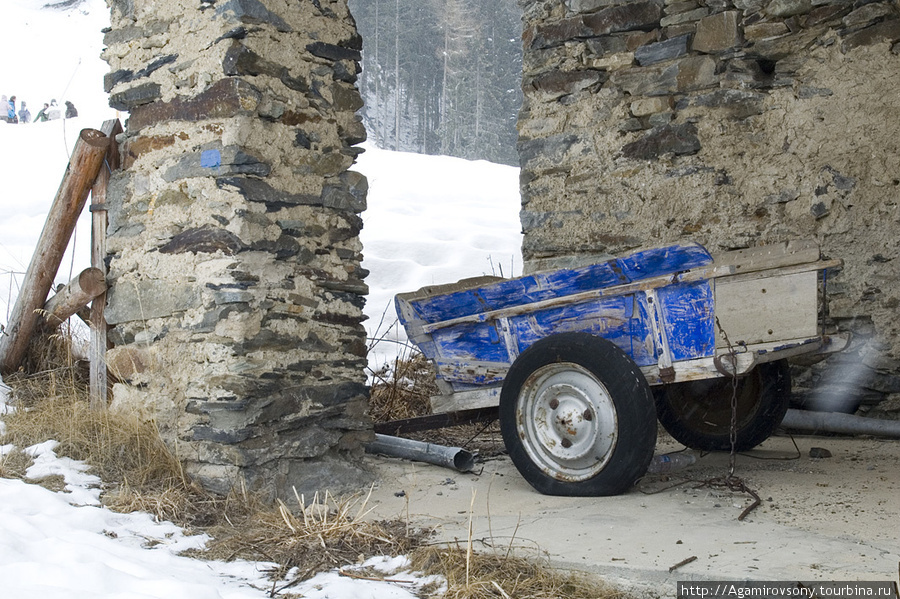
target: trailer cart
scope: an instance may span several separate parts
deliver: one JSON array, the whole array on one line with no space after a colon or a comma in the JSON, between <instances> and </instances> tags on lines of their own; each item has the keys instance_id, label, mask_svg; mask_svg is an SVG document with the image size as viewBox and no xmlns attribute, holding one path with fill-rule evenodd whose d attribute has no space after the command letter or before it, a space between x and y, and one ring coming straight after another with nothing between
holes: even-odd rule
<instances>
[{"instance_id":1,"label":"trailer cart","mask_svg":"<svg viewBox=\"0 0 900 599\"><path fill-rule=\"evenodd\" d=\"M611 495L623 492L645 473L655 448L657 418L671 435L689 447L706 450L730 450L735 430L734 449L743 451L764 441L779 424L787 408L791 384L786 358L801 355L824 355L844 348L848 337L826 334L820 310L824 272L841 264L839 260L822 260L815 242L793 242L710 255L702 245L689 243L647 249L585 266L543 271L515 278L481 277L396 295L397 313L411 340L435 366L440 395L431 399L434 413L499 406L500 429L511 459L527 481L542 493L558 495ZM737 421L732 426L732 402Z\"/></svg>"}]
</instances>

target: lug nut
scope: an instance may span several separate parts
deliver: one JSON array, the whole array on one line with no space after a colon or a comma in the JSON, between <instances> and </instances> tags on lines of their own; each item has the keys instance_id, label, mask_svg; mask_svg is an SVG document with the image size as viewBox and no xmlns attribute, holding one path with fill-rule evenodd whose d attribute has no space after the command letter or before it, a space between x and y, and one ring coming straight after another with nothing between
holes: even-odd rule
<instances>
[{"instance_id":1,"label":"lug nut","mask_svg":"<svg viewBox=\"0 0 900 599\"><path fill-rule=\"evenodd\" d=\"M563 438L561 442L562 447L565 448L570 448L572 445L572 441L567 438Z\"/></svg>"},{"instance_id":2,"label":"lug nut","mask_svg":"<svg viewBox=\"0 0 900 599\"><path fill-rule=\"evenodd\" d=\"M586 409L583 414L583 419L586 421L592 421L593 416L591 411L587 409Z\"/></svg>"},{"instance_id":3,"label":"lug nut","mask_svg":"<svg viewBox=\"0 0 900 599\"><path fill-rule=\"evenodd\" d=\"M549 403L549 407L553 410L557 409L559 405L559 400L556 398L552 398Z\"/></svg>"}]
</instances>

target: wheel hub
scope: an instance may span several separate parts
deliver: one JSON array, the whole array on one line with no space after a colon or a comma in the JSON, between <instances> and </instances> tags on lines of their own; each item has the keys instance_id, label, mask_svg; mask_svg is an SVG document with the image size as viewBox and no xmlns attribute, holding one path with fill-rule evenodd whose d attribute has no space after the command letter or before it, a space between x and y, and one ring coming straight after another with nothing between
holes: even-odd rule
<instances>
[{"instance_id":1,"label":"wheel hub","mask_svg":"<svg viewBox=\"0 0 900 599\"><path fill-rule=\"evenodd\" d=\"M614 405L604 385L589 371L577 364L563 363L548 365L534 372L523 387L518 412L519 433L527 452L543 471L560 480L580 480L591 477L601 470L609 459L617 439L617 420Z\"/></svg>"}]
</instances>

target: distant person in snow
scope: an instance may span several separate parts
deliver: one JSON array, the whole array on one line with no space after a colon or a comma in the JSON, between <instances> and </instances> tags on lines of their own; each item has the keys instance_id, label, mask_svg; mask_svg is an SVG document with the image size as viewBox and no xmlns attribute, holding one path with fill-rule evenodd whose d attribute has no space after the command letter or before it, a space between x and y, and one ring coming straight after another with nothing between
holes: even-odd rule
<instances>
[{"instance_id":1,"label":"distant person in snow","mask_svg":"<svg viewBox=\"0 0 900 599\"><path fill-rule=\"evenodd\" d=\"M65 114L65 118L73 118L78 116L77 110L71 101L65 101L66 109Z\"/></svg>"},{"instance_id":2,"label":"distant person in snow","mask_svg":"<svg viewBox=\"0 0 900 599\"><path fill-rule=\"evenodd\" d=\"M31 114L29 109L27 109L25 101L22 101L21 104L20 109L18 113L20 123L26 124L31 122Z\"/></svg>"},{"instance_id":3,"label":"distant person in snow","mask_svg":"<svg viewBox=\"0 0 900 599\"><path fill-rule=\"evenodd\" d=\"M33 122L46 122L48 119L47 112L49 108L49 104L44 103L43 107L37 114Z\"/></svg>"},{"instance_id":4,"label":"distant person in snow","mask_svg":"<svg viewBox=\"0 0 900 599\"><path fill-rule=\"evenodd\" d=\"M7 108L7 122L15 124L18 123L18 118L16 114L15 101L16 103L16 96L11 96L8 101Z\"/></svg>"},{"instance_id":5,"label":"distant person in snow","mask_svg":"<svg viewBox=\"0 0 900 599\"><path fill-rule=\"evenodd\" d=\"M48 120L55 120L61 118L61 113L55 99L52 99L48 109L46 113Z\"/></svg>"}]
</instances>

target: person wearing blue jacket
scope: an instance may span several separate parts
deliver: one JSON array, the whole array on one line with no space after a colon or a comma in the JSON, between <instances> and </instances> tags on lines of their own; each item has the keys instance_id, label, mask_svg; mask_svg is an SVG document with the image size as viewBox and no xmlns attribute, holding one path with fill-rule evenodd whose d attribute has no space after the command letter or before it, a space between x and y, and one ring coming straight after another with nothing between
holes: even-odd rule
<instances>
[{"instance_id":1,"label":"person wearing blue jacket","mask_svg":"<svg viewBox=\"0 0 900 599\"><path fill-rule=\"evenodd\" d=\"M17 117L15 104L16 100L16 96L12 95L9 99L7 109L7 118L9 123L18 123L18 117Z\"/></svg>"}]
</instances>

